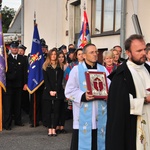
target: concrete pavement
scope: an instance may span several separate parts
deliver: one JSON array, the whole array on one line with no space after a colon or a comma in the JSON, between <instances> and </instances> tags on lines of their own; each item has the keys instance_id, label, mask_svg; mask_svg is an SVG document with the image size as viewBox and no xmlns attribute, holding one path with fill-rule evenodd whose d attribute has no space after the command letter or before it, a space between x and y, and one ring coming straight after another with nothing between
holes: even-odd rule
<instances>
[{"instance_id":1,"label":"concrete pavement","mask_svg":"<svg viewBox=\"0 0 150 150\"><path fill-rule=\"evenodd\" d=\"M12 126L12 130L10 131L4 130L1 132L0 133L0 150L68 150L70 149L72 126L72 120L66 120L65 129L66 129L68 133L66 134L59 134L59 135L55 137L51 137L47 136L47 128L41 125L38 127L33 128L29 127L28 118L28 116L27 115L23 115L23 123L26 125L22 127L14 126Z\"/></svg>"}]
</instances>

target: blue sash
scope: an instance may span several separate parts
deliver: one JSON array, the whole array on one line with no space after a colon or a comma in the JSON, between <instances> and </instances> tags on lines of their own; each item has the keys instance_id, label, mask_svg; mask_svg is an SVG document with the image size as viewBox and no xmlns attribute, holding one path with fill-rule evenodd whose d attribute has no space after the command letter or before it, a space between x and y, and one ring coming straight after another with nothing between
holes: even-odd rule
<instances>
[{"instance_id":1,"label":"blue sash","mask_svg":"<svg viewBox=\"0 0 150 150\"><path fill-rule=\"evenodd\" d=\"M106 129L107 113L107 102L103 100L99 100L98 103L98 118L97 116L98 120L98 127L97 138L98 142L97 140L98 143L97 144L97 150L105 150L105 139ZM105 72L105 71L104 67L102 67L99 65L98 64L97 69L98 71Z\"/></svg>"},{"instance_id":2,"label":"blue sash","mask_svg":"<svg viewBox=\"0 0 150 150\"><path fill-rule=\"evenodd\" d=\"M81 104L79 118L79 139L78 150L91 150L92 146L92 109L93 101L88 101L90 102L82 102ZM106 117L107 113L106 112L107 106L105 101L102 101L98 100L98 110L97 123L98 128L97 135L97 144L98 150L105 150L105 135ZM86 63L83 63L78 65L79 79L80 89L85 92L86 92L87 88L86 87L85 72L89 70L87 68L85 64ZM104 67L98 64L97 66L97 70L102 72L106 72L105 71Z\"/></svg>"}]
</instances>

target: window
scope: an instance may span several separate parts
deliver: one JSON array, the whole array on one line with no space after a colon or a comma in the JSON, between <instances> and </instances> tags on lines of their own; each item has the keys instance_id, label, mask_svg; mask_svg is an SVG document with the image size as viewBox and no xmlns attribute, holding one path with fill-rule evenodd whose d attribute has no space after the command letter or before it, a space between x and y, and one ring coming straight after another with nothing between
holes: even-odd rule
<instances>
[{"instance_id":1,"label":"window","mask_svg":"<svg viewBox=\"0 0 150 150\"><path fill-rule=\"evenodd\" d=\"M92 35L99 35L114 34L119 33L119 31L121 23L121 0L92 0L92 20Z\"/></svg>"}]
</instances>

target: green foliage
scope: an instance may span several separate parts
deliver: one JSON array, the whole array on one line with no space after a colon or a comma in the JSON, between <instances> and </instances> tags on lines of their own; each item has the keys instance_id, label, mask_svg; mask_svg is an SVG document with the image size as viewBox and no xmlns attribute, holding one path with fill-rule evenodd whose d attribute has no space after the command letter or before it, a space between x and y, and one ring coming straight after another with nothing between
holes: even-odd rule
<instances>
[{"instance_id":1,"label":"green foliage","mask_svg":"<svg viewBox=\"0 0 150 150\"><path fill-rule=\"evenodd\" d=\"M7 33L7 32L9 28L9 26L11 22L14 17L16 12L15 11L13 8L10 8L6 6L5 5L1 12L2 14L2 19L3 33Z\"/></svg>"}]
</instances>

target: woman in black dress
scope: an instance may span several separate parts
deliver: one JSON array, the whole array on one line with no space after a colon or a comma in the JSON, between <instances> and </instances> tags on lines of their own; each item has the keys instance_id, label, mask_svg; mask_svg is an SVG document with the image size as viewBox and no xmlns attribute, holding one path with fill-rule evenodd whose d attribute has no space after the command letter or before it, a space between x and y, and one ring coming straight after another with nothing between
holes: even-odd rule
<instances>
[{"instance_id":1,"label":"woman in black dress","mask_svg":"<svg viewBox=\"0 0 150 150\"><path fill-rule=\"evenodd\" d=\"M45 85L43 93L44 109L46 115L45 117L47 121L46 121L48 124L48 136L57 136L56 131L56 127L58 124L60 111L59 107L60 108L61 103L64 99L64 90L62 85L63 77L63 71L60 66L58 62L57 53L56 49L51 49L53 50L50 50L46 59L46 60L43 65L44 83Z\"/></svg>"}]
</instances>

